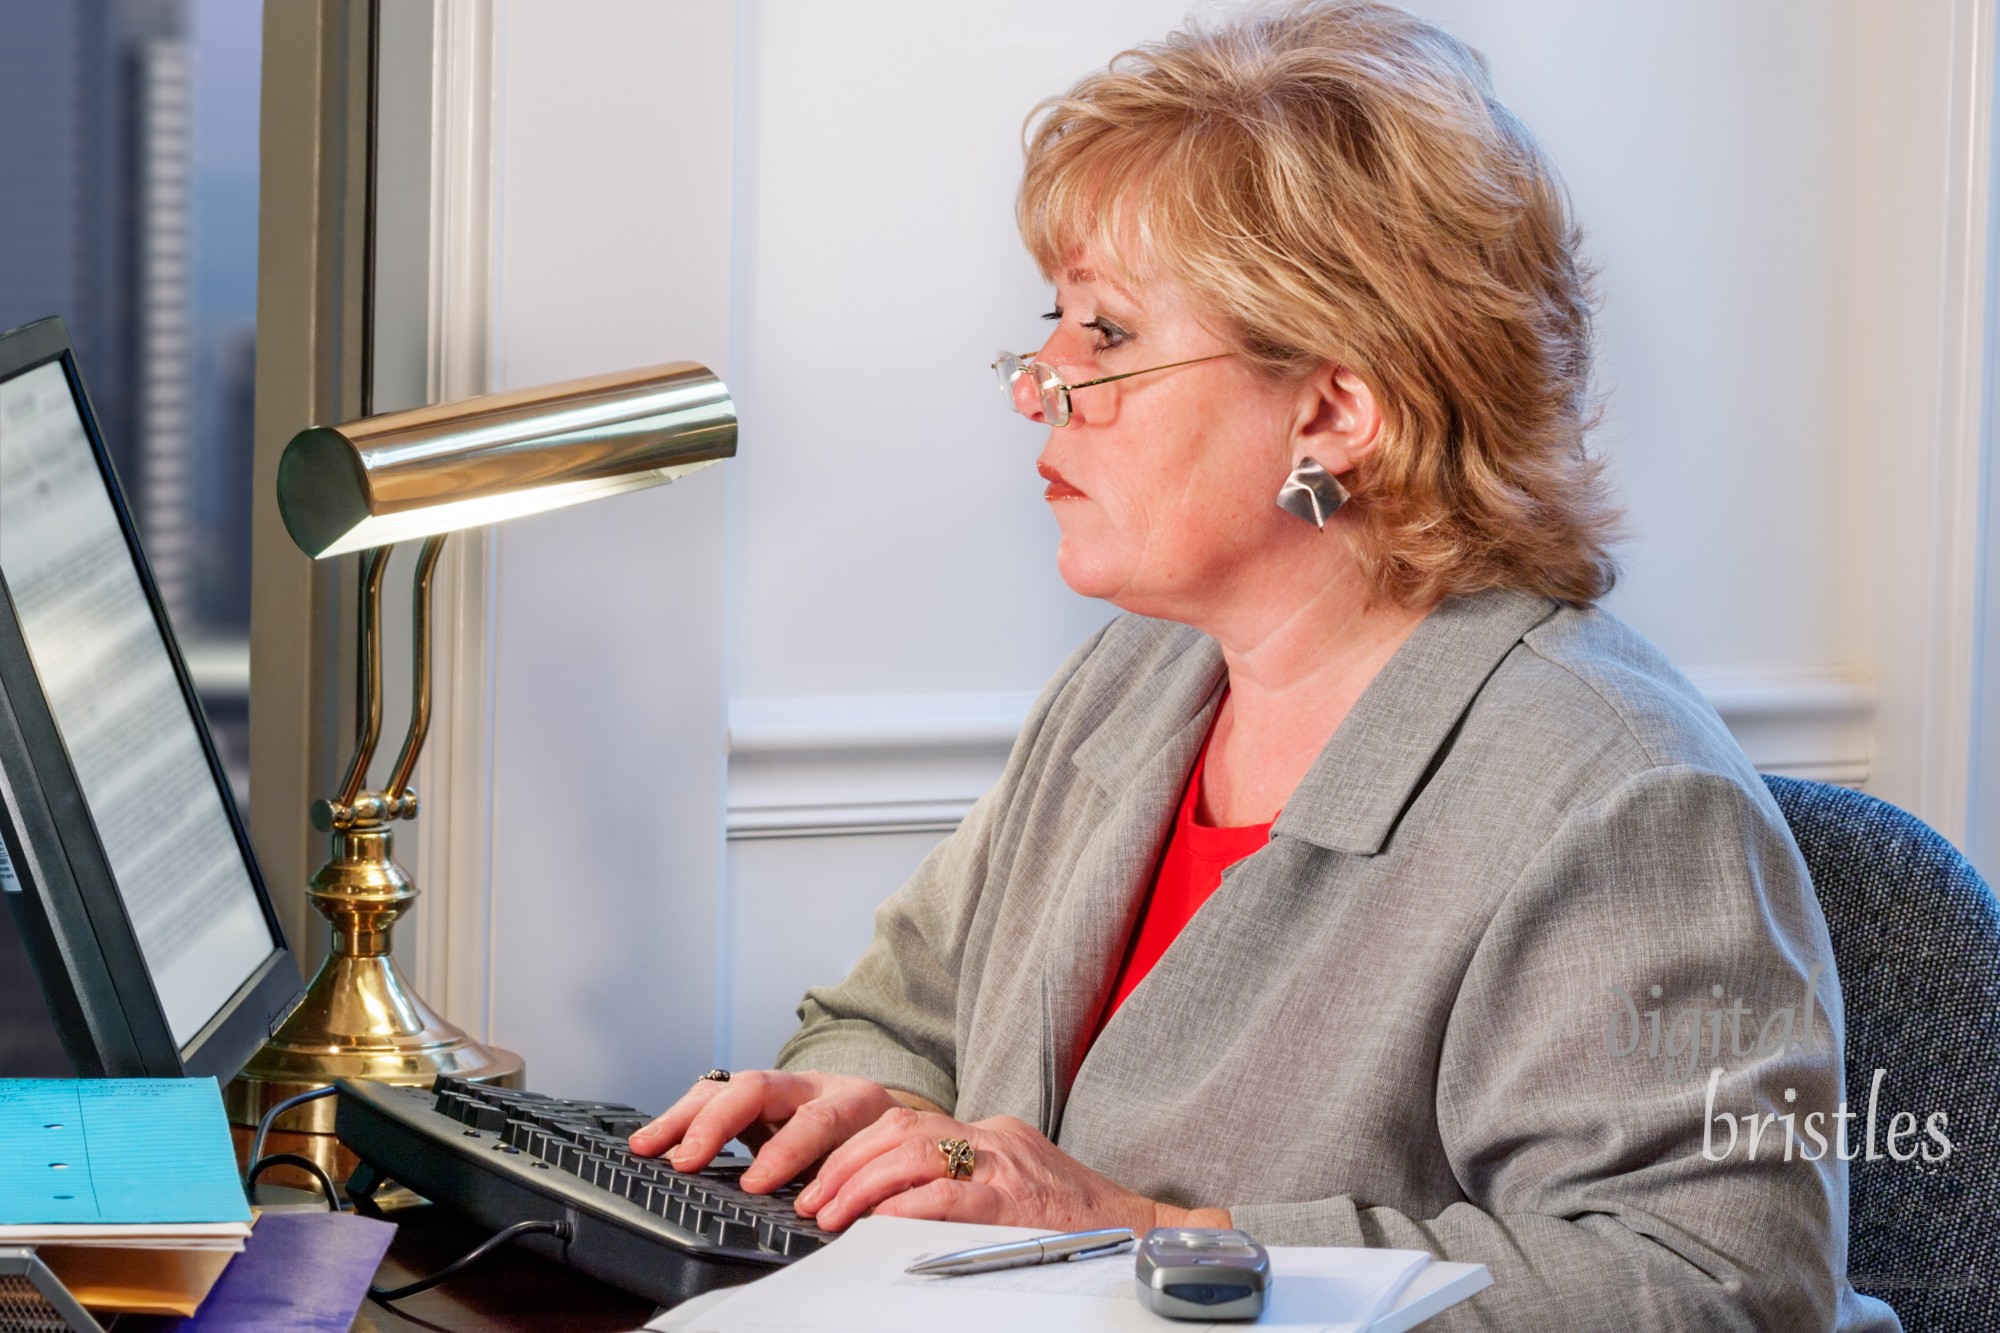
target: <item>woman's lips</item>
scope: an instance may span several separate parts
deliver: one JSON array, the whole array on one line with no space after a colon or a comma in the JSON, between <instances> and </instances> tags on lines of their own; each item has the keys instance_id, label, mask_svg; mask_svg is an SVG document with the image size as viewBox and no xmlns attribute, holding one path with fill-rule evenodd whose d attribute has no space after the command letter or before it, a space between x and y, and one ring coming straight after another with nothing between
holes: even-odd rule
<instances>
[{"instance_id":1,"label":"woman's lips","mask_svg":"<svg viewBox=\"0 0 2000 1333\"><path fill-rule=\"evenodd\" d=\"M1085 498L1084 493L1070 484L1052 467L1045 463L1038 463L1037 471L1049 484L1045 490L1045 499L1051 501L1067 499Z\"/></svg>"}]
</instances>

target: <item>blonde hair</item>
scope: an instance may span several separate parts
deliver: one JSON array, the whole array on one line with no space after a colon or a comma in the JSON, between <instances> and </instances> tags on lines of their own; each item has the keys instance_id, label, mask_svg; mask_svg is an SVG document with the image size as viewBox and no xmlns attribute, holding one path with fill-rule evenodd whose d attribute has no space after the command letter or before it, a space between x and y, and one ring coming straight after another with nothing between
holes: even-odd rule
<instances>
[{"instance_id":1,"label":"blonde hair","mask_svg":"<svg viewBox=\"0 0 2000 1333\"><path fill-rule=\"evenodd\" d=\"M1592 423L1590 279L1564 189L1530 133L1495 96L1483 58L1453 37L1402 9L1367 0L1306 0L1184 30L1121 55L1030 115L1018 218L1024 240L1046 277L1059 272L1088 244L1178 283L1232 348L1278 377L1302 376L1333 362L1368 382L1385 414L1379 449L1348 477L1358 557L1379 594L1405 604L1502 585L1584 604L1608 592L1616 576L1608 550L1618 515L1583 437Z\"/></svg>"}]
</instances>

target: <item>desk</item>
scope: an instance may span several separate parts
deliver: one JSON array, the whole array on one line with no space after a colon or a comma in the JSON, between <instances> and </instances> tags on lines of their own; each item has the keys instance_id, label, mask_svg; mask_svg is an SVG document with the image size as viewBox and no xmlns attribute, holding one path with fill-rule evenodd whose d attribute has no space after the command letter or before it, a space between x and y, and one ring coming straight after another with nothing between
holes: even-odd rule
<instances>
[{"instance_id":1,"label":"desk","mask_svg":"<svg viewBox=\"0 0 2000 1333\"><path fill-rule=\"evenodd\" d=\"M441 1286L387 1306L365 1300L352 1327L358 1333L423 1330L427 1333L467 1333L474 1330L528 1333L624 1333L639 1329L657 1308L651 1303L511 1244ZM394 1288L430 1275L481 1244L491 1233L434 1205L419 1205L380 1215L398 1229L374 1283ZM299 1169L283 1165L264 1172L257 1186L257 1200L264 1205L324 1207L321 1193ZM326 1136L272 1133L265 1150L302 1152L318 1161L337 1153L340 1179L344 1179L357 1159ZM248 1151L250 1132L233 1126L240 1168ZM144 1332L151 1326L121 1324L118 1333L128 1326Z\"/></svg>"},{"instance_id":2,"label":"desk","mask_svg":"<svg viewBox=\"0 0 2000 1333\"><path fill-rule=\"evenodd\" d=\"M517 1247L508 1246L444 1285L388 1306L365 1301L353 1327L359 1333L419 1330L447 1333L496 1330L542 1333L628 1333L641 1327L653 1315L654 1303L613 1288ZM428 1275L478 1245L489 1233L428 1204L400 1210L388 1217L399 1229L377 1276L377 1285L400 1285Z\"/></svg>"}]
</instances>

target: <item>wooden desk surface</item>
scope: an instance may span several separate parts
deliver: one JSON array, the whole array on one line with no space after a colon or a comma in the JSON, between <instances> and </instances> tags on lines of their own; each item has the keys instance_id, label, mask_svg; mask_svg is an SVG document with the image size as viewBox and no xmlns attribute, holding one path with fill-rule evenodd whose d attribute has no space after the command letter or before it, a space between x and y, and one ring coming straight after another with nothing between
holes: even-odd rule
<instances>
[{"instance_id":1,"label":"wooden desk surface","mask_svg":"<svg viewBox=\"0 0 2000 1333\"><path fill-rule=\"evenodd\" d=\"M388 1306L366 1300L352 1328L358 1333L421 1330L455 1333L483 1330L577 1333L628 1333L639 1328L654 1314L654 1303L613 1288L522 1249L508 1245L443 1285ZM389 1218L399 1229L377 1276L377 1285L401 1285L433 1273L478 1245L488 1234L430 1205L396 1211Z\"/></svg>"}]
</instances>

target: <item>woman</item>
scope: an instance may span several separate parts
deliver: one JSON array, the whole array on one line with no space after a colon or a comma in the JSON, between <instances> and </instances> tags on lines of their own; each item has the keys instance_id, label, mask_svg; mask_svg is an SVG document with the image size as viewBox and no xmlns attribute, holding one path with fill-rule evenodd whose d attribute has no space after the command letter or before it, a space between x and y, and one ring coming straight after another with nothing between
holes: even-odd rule
<instances>
[{"instance_id":1,"label":"woman","mask_svg":"<svg viewBox=\"0 0 2000 1333\"><path fill-rule=\"evenodd\" d=\"M809 992L777 1069L705 1078L632 1144L693 1169L740 1133L763 1143L744 1186L772 1190L824 1157L798 1208L835 1230L868 1213L1051 1227L1238 1225L1267 1243L1399 1245L1490 1265L1497 1284L1439 1327L1893 1329L1894 1317L1844 1286L1845 1163L1778 1150L1777 1118L1840 1102L1839 997L1823 922L1778 811L1712 711L1650 644L1591 604L1611 586L1610 510L1587 455L1589 312L1576 232L1552 171L1466 47L1405 12L1372 3L1303 3L1130 52L1047 106L1030 142L1019 221L1056 297L1045 346L998 364L1019 411L1050 428L1041 459L1066 582L1127 612L1078 650L1041 695L999 784L878 914L875 942L845 982ZM1746 1116L1763 1127L1760 1152L1738 1143Z\"/></svg>"}]
</instances>

